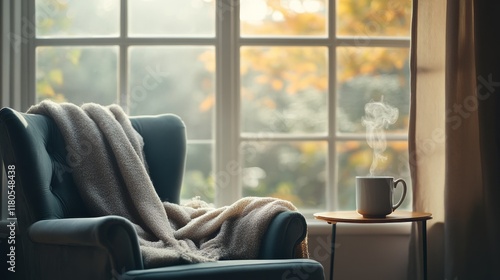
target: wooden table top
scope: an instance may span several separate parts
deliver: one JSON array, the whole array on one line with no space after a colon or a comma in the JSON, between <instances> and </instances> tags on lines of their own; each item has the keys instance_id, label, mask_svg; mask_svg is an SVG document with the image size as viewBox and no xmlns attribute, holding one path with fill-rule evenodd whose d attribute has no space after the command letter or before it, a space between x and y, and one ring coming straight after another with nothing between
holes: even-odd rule
<instances>
[{"instance_id":1,"label":"wooden table top","mask_svg":"<svg viewBox=\"0 0 500 280\"><path fill-rule=\"evenodd\" d=\"M365 218L360 214L355 211L336 211L334 212L327 212L315 213L314 217L319 220L325 221L329 223L336 223L340 222L351 223L386 223L409 222L420 221L432 219L432 214L423 212L400 211L396 211L385 217L377 218Z\"/></svg>"}]
</instances>

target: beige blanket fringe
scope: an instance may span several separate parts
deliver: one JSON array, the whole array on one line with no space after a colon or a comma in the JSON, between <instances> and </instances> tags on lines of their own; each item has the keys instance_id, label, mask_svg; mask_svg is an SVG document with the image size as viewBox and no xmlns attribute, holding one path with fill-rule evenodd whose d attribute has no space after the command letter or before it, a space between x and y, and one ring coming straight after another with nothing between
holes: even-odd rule
<instances>
[{"instance_id":1,"label":"beige blanket fringe","mask_svg":"<svg viewBox=\"0 0 500 280\"><path fill-rule=\"evenodd\" d=\"M143 154L143 139L133 128L127 116L119 106L113 105L106 107L88 102L80 107L69 103L57 104L51 101L44 101L28 109L29 113L43 114L52 118L59 128L67 144L68 155L67 160L79 191L89 211L95 216L118 215L126 218L134 224L138 234L142 254L145 266L149 268L182 263L193 263L213 261L220 259L249 259L257 257L261 239L270 221L277 213L289 210L297 210L290 202L272 198L245 197L229 206L218 208L214 208L199 200L194 200L188 205L183 206L161 201L157 194L149 177ZM296 249L301 257L308 257L306 240Z\"/></svg>"}]
</instances>

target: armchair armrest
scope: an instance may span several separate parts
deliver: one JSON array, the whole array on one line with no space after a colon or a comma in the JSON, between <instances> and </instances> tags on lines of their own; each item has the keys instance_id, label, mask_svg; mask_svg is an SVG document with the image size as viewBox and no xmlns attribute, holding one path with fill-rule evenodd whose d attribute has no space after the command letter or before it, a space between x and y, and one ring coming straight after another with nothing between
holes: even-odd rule
<instances>
[{"instance_id":1,"label":"armchair armrest","mask_svg":"<svg viewBox=\"0 0 500 280\"><path fill-rule=\"evenodd\" d=\"M40 249L38 254L45 266L49 265L59 270L66 269L67 260L62 259L71 257L71 263L79 265L84 269L89 270L89 266L94 266L93 269L99 270L99 268L108 270L105 274L121 273L128 270L143 269L143 264L136 232L131 222L124 218L117 216L103 216L105 217L44 220L36 222L29 227L28 234L31 240ZM76 279L74 275L79 273L72 267L66 273L72 274L72 279ZM108 266L104 265L98 258L105 259ZM53 258L50 260L42 260L45 258ZM54 258L62 258L55 261ZM93 262L101 262L99 265ZM60 270L59 274L64 275ZM50 252L59 252L58 254Z\"/></svg>"},{"instance_id":2,"label":"armchair armrest","mask_svg":"<svg viewBox=\"0 0 500 280\"><path fill-rule=\"evenodd\" d=\"M307 229L307 225L304 216L297 212L287 211L278 214L271 222L262 240L259 255L259 259L287 259L294 258L296 246L306 237Z\"/></svg>"}]
</instances>

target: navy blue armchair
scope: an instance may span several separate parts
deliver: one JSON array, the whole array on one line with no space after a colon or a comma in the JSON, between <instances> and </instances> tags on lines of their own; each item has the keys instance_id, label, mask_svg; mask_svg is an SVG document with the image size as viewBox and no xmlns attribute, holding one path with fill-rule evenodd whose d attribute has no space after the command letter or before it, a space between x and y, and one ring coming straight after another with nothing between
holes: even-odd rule
<instances>
[{"instance_id":1,"label":"navy blue armchair","mask_svg":"<svg viewBox=\"0 0 500 280\"><path fill-rule=\"evenodd\" d=\"M151 269L144 269L135 228L126 218L115 216L91 217L87 212L74 184L71 171L66 162L68 154L63 138L52 120L45 116L21 113L9 108L2 108L0 112L0 150L5 169L15 165L15 175L16 253L16 272L2 271L8 277L4 279L147 279L324 279L323 267L317 262L310 259L294 259L294 249L306 236L306 221L300 213L290 211L278 214L271 223L260 246L259 260L223 260L215 262L171 266ZM186 151L185 125L176 115L165 114L156 116L130 117L133 126L142 136L145 143L144 150L151 178L158 194L162 200L179 203ZM0 231L0 248L7 250L8 228L4 221Z\"/></svg>"}]
</instances>

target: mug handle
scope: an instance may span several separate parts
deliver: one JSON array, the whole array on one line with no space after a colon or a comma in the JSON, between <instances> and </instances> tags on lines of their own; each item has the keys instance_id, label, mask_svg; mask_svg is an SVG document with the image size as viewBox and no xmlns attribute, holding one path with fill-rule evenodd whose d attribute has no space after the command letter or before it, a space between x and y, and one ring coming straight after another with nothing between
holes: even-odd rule
<instances>
[{"instance_id":1,"label":"mug handle","mask_svg":"<svg viewBox=\"0 0 500 280\"><path fill-rule=\"evenodd\" d=\"M407 191L407 187L406 183L403 179L399 179L394 182L394 190L397 187L398 183L402 183L403 185L403 193L399 201L399 202L394 205L393 204L392 210L395 211L402 203L405 198Z\"/></svg>"}]
</instances>

